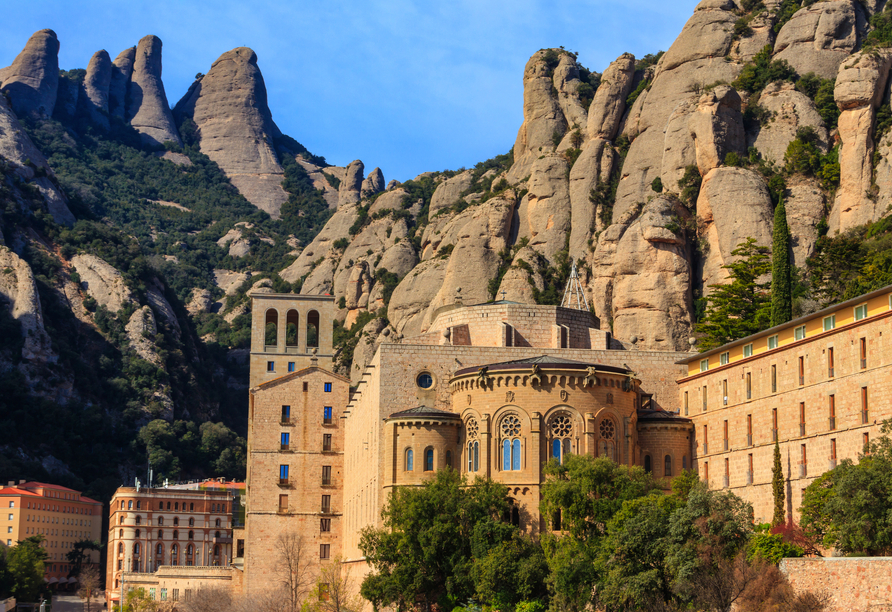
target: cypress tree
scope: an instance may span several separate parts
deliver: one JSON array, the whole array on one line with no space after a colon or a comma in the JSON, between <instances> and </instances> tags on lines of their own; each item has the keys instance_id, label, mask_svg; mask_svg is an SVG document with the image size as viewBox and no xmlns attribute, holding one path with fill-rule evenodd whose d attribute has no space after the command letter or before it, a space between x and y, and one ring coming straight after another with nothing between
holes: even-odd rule
<instances>
[{"instance_id":1,"label":"cypress tree","mask_svg":"<svg viewBox=\"0 0 892 612\"><path fill-rule=\"evenodd\" d=\"M783 470L781 460L781 455L778 442L776 441L774 452L774 460L772 486L774 499L774 513L772 521L772 527L785 524L785 491Z\"/></svg>"},{"instance_id":2,"label":"cypress tree","mask_svg":"<svg viewBox=\"0 0 892 612\"><path fill-rule=\"evenodd\" d=\"M779 325L792 320L792 278L790 260L790 243L791 239L787 221L784 201L781 197L775 211L772 245L772 274L771 297L771 326Z\"/></svg>"}]
</instances>

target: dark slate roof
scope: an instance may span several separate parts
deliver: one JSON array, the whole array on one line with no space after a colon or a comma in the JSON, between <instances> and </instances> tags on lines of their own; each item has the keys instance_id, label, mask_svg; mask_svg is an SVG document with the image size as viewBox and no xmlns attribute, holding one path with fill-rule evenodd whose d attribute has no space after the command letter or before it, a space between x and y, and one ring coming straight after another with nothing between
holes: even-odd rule
<instances>
[{"instance_id":1,"label":"dark slate roof","mask_svg":"<svg viewBox=\"0 0 892 612\"><path fill-rule=\"evenodd\" d=\"M518 369L527 366L537 365L543 368L562 369L578 369L583 370L589 367L596 367L599 371L627 375L632 372L628 369L620 367L580 362L559 357L546 355L490 364L483 364L458 370L455 375L461 375L475 373L482 367L487 367L489 372Z\"/></svg>"},{"instance_id":2,"label":"dark slate roof","mask_svg":"<svg viewBox=\"0 0 892 612\"><path fill-rule=\"evenodd\" d=\"M675 413L662 410L638 409L637 411L638 421L655 422L665 422L688 423L692 422L690 418L682 417Z\"/></svg>"},{"instance_id":3,"label":"dark slate roof","mask_svg":"<svg viewBox=\"0 0 892 612\"><path fill-rule=\"evenodd\" d=\"M461 417L457 414L447 411L431 407L422 406L412 408L391 414L389 418L413 417L426 418L453 419L460 419Z\"/></svg>"}]
</instances>

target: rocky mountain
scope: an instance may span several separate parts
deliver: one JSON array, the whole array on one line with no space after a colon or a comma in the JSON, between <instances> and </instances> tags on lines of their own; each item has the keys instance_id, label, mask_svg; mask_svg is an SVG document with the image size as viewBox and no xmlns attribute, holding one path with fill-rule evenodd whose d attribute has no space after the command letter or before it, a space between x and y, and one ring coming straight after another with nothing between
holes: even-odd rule
<instances>
[{"instance_id":1,"label":"rocky mountain","mask_svg":"<svg viewBox=\"0 0 892 612\"><path fill-rule=\"evenodd\" d=\"M248 290L330 293L338 299L339 366L356 378L379 344L424 332L443 306L501 300L557 304L574 262L597 317L625 350L688 350L697 341L696 325L711 285L724 282L736 247L749 238L770 247L775 206L783 197L791 230L801 311L843 294L845 288L828 289L844 261L851 287L860 287L863 256L885 249L892 190L892 110L890 95L892 13L882 0L702 0L670 49L640 58L627 53L594 72L563 48L535 51L523 69L523 119L511 151L469 169L429 172L399 184L357 159L344 167L333 167L275 126L257 54L245 46L223 53L171 109L162 79L162 41L149 35L114 58L98 50L83 69L59 70L59 40L51 29L35 33L9 67L0 70L0 152L3 174L0 226L0 314L0 361L19 391L56 411L97 410L108 417L122 465L137 465L148 454L173 474L175 454L145 429L153 418L178 424L222 420L238 431L244 405L242 371L249 332ZM98 465L87 480L112 477ZM101 366L85 371L81 361L88 356ZM868 282L886 282L890 269Z\"/></svg>"}]
</instances>

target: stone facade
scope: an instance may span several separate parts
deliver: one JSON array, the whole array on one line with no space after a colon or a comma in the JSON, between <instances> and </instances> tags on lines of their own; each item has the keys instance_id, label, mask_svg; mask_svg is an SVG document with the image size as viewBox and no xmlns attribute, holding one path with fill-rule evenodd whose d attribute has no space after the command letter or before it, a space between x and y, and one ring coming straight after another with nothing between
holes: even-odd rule
<instances>
[{"instance_id":1,"label":"stone facade","mask_svg":"<svg viewBox=\"0 0 892 612\"><path fill-rule=\"evenodd\" d=\"M753 504L757 522L769 522L773 513L772 476L774 444L778 440L787 484L787 513L797 518L803 491L813 480L845 458L857 460L866 442L879 435L882 420L892 417L892 379L888 376L892 357L892 288L886 288L685 360L689 375L679 380L678 389L682 414L691 417L695 426L695 467L712 488L728 488Z\"/></svg>"},{"instance_id":2,"label":"stone facade","mask_svg":"<svg viewBox=\"0 0 892 612\"><path fill-rule=\"evenodd\" d=\"M348 402L350 380L313 364L308 367L262 384L250 390L248 449L248 499L245 535L245 586L248 593L276 589L281 582L280 568L284 562L280 537L292 535L300 538L311 569L341 554L344 477L344 408ZM323 326L330 328L330 321L323 320Z\"/></svg>"},{"instance_id":3,"label":"stone facade","mask_svg":"<svg viewBox=\"0 0 892 612\"><path fill-rule=\"evenodd\" d=\"M811 591L817 593L823 592L830 595L830 602L825 612L876 612L892 610L892 557L858 558L847 558L825 557L823 558L793 558L783 559L779 566L797 592Z\"/></svg>"},{"instance_id":4,"label":"stone facade","mask_svg":"<svg viewBox=\"0 0 892 612\"><path fill-rule=\"evenodd\" d=\"M240 593L242 589L243 571L232 565L224 567L210 566L161 566L153 573L124 572L121 577L125 592L134 589L142 588L151 599L158 602L172 602L189 601L192 594L203 589L227 590L233 593Z\"/></svg>"}]
</instances>

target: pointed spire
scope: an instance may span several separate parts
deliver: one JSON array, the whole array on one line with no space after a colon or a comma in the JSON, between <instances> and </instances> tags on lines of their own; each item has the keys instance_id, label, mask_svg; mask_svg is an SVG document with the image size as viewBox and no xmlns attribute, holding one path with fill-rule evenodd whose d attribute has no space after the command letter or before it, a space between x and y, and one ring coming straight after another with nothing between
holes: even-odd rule
<instances>
[{"instance_id":1,"label":"pointed spire","mask_svg":"<svg viewBox=\"0 0 892 612\"><path fill-rule=\"evenodd\" d=\"M573 262L569 279L566 286L564 295L561 303L561 307L589 311L590 309L578 276L577 265Z\"/></svg>"}]
</instances>

